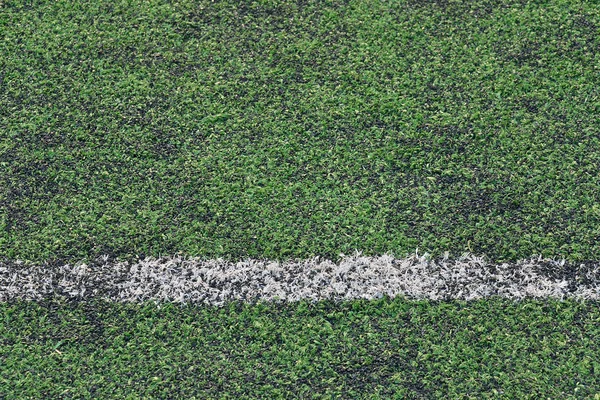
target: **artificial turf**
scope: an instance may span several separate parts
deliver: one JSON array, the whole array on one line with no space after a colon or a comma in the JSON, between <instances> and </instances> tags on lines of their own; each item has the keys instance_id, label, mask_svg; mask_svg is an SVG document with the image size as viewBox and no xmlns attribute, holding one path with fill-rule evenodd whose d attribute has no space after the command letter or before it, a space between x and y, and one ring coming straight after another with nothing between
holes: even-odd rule
<instances>
[{"instance_id":1,"label":"artificial turf","mask_svg":"<svg viewBox=\"0 0 600 400\"><path fill-rule=\"evenodd\" d=\"M333 260L358 248L366 255L409 254L418 248L436 257L468 251L496 262L511 262L537 255L566 259L570 264L597 263L600 246L600 151L600 9L594 2L574 1L120 1L5 1L0 1L0 259L52 265L89 261L106 254L120 260L179 254L237 261L248 257L281 260L319 256ZM0 398L543 398L600 398L600 319L597 301L487 299L474 301L416 302L398 298L338 303L177 307L93 302L70 303L58 298L42 302L8 302L0 304Z\"/></svg>"}]
</instances>

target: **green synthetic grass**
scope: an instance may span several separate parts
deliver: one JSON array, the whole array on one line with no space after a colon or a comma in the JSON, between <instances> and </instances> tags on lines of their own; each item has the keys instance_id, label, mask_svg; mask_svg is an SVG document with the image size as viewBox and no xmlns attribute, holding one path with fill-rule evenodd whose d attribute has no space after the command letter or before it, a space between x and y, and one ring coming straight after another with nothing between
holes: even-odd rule
<instances>
[{"instance_id":1,"label":"green synthetic grass","mask_svg":"<svg viewBox=\"0 0 600 400\"><path fill-rule=\"evenodd\" d=\"M578 262L597 260L600 248L600 194L598 178L600 134L600 10L594 2L538 1L357 1L163 2L1 1L0 6L0 258L35 263L88 261L106 253L120 260L175 254L239 260L249 257L279 260L320 256L334 260L359 248L366 256L392 252L401 257L417 248L434 256L471 252L501 263L540 255ZM145 398L275 398L279 397L332 398L450 397L455 398L600 398L598 303L494 301L422 303L388 300L331 305L247 306L249 311L224 313L215 308L157 309L113 304L1 303L0 397Z\"/></svg>"},{"instance_id":2,"label":"green synthetic grass","mask_svg":"<svg viewBox=\"0 0 600 400\"><path fill-rule=\"evenodd\" d=\"M248 398L345 398L396 399L415 398L598 399L600 362L597 357L600 331L600 312L597 306L586 306L565 302L529 302L519 305L506 301L475 302L469 305L462 302L414 302L381 300L372 302L360 301L335 305L328 302L274 307L232 304L225 308L164 306L158 311L152 304L143 307L113 303L29 303L14 307L2 306L5 321L13 330L3 332L0 383L7 398L179 398L183 399Z\"/></svg>"},{"instance_id":3,"label":"green synthetic grass","mask_svg":"<svg viewBox=\"0 0 600 400\"><path fill-rule=\"evenodd\" d=\"M84 261L106 253L125 259L143 254L184 254L239 259L248 256L275 259L321 255L332 259L359 248L366 256L391 251L404 256L418 248L437 257L447 250L454 256L468 250L497 261L516 260L538 254L577 261L597 259L599 253L598 136L598 8L583 4L451 3L445 5L362 1L349 4L270 2L249 6L247 2L180 2L176 7L156 2L124 4L103 2L40 2L29 10L7 1L2 8L2 226L0 241L6 257L40 262L55 258Z\"/></svg>"}]
</instances>

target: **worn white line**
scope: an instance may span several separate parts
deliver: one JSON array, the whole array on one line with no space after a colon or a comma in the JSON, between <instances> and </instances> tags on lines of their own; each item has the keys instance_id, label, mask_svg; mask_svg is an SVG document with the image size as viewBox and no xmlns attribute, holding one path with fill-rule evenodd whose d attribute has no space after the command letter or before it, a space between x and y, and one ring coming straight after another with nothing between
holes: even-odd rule
<instances>
[{"instance_id":1,"label":"worn white line","mask_svg":"<svg viewBox=\"0 0 600 400\"><path fill-rule=\"evenodd\" d=\"M93 263L52 267L26 264L20 261L0 263L0 301L19 300L41 300L53 295L82 300L96 297L119 302L146 302L206 303L219 306L233 300L248 302L265 301L333 300L372 299L401 296L408 299L453 300L476 300L495 296L518 300L529 298L577 299L583 301L600 299L600 266L596 263L566 264L566 260L554 261L539 257L512 263L493 264L468 253L456 260L448 259L448 254L437 260L430 259L427 253L419 257L418 250L414 255L403 259L397 259L389 254L376 257L364 257L358 251L352 256L344 256L338 264L318 257L309 260L282 262L250 259L233 263L220 259L212 260L178 257L147 258L133 262L110 262L105 255Z\"/></svg>"}]
</instances>

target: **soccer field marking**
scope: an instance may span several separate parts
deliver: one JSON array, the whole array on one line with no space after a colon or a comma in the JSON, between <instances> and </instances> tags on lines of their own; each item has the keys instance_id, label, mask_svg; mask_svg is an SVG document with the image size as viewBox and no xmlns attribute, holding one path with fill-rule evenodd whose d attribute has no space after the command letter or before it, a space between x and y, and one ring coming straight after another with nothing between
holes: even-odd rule
<instances>
[{"instance_id":1,"label":"soccer field marking","mask_svg":"<svg viewBox=\"0 0 600 400\"><path fill-rule=\"evenodd\" d=\"M373 257L362 256L358 250L353 256L344 256L338 263L318 258L282 262L252 259L236 262L229 262L222 259L207 260L181 257L144 258L135 262L110 262L105 255L89 265L83 263L56 267L26 264L20 261L0 263L0 301L20 300L33 301L55 296L84 300L96 297L118 302L146 302L204 303L220 306L229 301L283 301L292 302L308 299L315 301L330 299L337 301L401 296L408 299L451 300L477 300L496 296L509 299L542 298L596 300L600 298L599 265L551 260L538 257L511 263L494 264L468 253L455 260L448 258L448 253L441 259L430 259L427 253L398 259L389 254Z\"/></svg>"}]
</instances>

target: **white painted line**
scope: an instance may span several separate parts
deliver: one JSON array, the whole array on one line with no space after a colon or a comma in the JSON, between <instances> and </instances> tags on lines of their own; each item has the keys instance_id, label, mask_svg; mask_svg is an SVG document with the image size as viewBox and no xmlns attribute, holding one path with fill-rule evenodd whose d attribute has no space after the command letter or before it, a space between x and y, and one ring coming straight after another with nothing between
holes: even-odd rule
<instances>
[{"instance_id":1,"label":"white painted line","mask_svg":"<svg viewBox=\"0 0 600 400\"><path fill-rule=\"evenodd\" d=\"M251 259L233 264L222 259L211 260L177 257L146 258L133 263L121 262L110 263L105 255L90 265L83 264L52 267L26 264L20 261L0 263L0 301L19 300L40 300L55 295L84 300L94 297L120 302L146 302L204 303L220 306L234 299L254 303L258 301L298 301L302 299L325 300L377 299L387 295L391 297L401 296L408 299L453 300L476 300L495 296L517 300L528 298L577 299L581 301L600 299L600 268L598 264L565 264L565 260L558 261L536 258L515 263L492 264L468 253L456 260L450 260L446 252L444 259L432 260L427 255L418 256L418 248L414 255L404 259L397 259L388 254L377 257L366 257L357 251L354 256L344 256L338 264L317 258L301 261L277 262Z\"/></svg>"}]
</instances>

